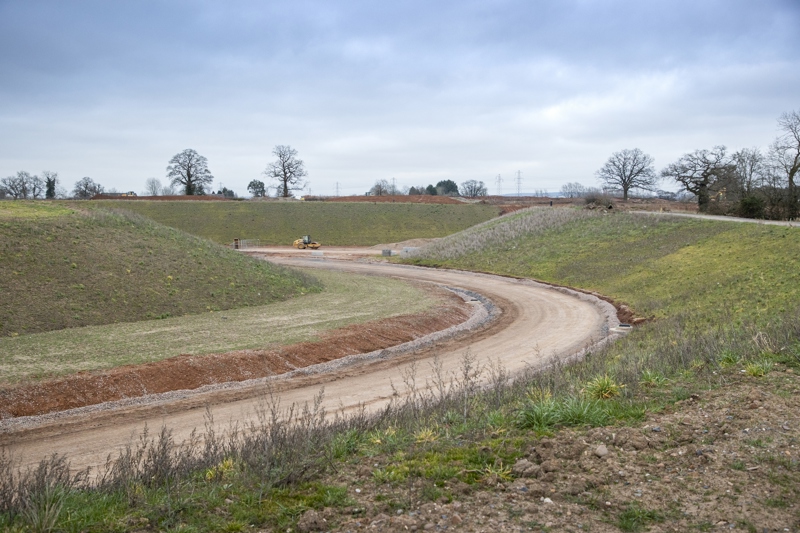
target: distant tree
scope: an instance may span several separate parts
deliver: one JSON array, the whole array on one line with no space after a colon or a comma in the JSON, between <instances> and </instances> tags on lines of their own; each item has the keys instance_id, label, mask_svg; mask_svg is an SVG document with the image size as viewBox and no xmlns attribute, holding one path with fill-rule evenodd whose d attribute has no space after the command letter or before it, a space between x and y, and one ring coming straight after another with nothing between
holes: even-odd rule
<instances>
[{"instance_id":1,"label":"distant tree","mask_svg":"<svg viewBox=\"0 0 800 533\"><path fill-rule=\"evenodd\" d=\"M450 180L442 180L437 183L436 186L437 193L440 195L454 196L459 194L458 185L454 181Z\"/></svg>"},{"instance_id":2,"label":"distant tree","mask_svg":"<svg viewBox=\"0 0 800 533\"><path fill-rule=\"evenodd\" d=\"M259 180L252 180L247 187L248 192L254 197L265 197L267 194L267 190L264 182Z\"/></svg>"},{"instance_id":3,"label":"distant tree","mask_svg":"<svg viewBox=\"0 0 800 533\"><path fill-rule=\"evenodd\" d=\"M584 195L587 189L581 184L577 182L571 182L564 184L561 188L561 192L563 197L570 198L578 198Z\"/></svg>"},{"instance_id":4,"label":"distant tree","mask_svg":"<svg viewBox=\"0 0 800 533\"><path fill-rule=\"evenodd\" d=\"M144 196L159 196L163 190L163 186L161 182L157 178L151 177L146 180L145 189Z\"/></svg>"},{"instance_id":5,"label":"distant tree","mask_svg":"<svg viewBox=\"0 0 800 533\"><path fill-rule=\"evenodd\" d=\"M98 194L102 194L104 189L102 185L96 183L89 177L85 177L76 182L72 193L74 198L79 199L89 199Z\"/></svg>"},{"instance_id":6,"label":"distant tree","mask_svg":"<svg viewBox=\"0 0 800 533\"><path fill-rule=\"evenodd\" d=\"M696 150L691 153L685 154L677 161L664 168L661 173L663 178L674 180L686 190L697 196L699 210L703 213L708 212L710 206L712 193L719 188L719 184L727 182L735 171L735 168L726 155L726 146L717 146L710 150Z\"/></svg>"},{"instance_id":7,"label":"distant tree","mask_svg":"<svg viewBox=\"0 0 800 533\"><path fill-rule=\"evenodd\" d=\"M43 180L36 175L32 175L26 171L18 171L15 176L9 176L0 180L0 186L6 195L10 196L14 199L38 199L42 197L45 191L45 184Z\"/></svg>"},{"instance_id":8,"label":"distant tree","mask_svg":"<svg viewBox=\"0 0 800 533\"><path fill-rule=\"evenodd\" d=\"M20 172L18 172L16 176L9 176L0 180L0 188L2 188L4 195L11 196L14 200L27 198L28 191L27 190L27 182L19 177Z\"/></svg>"},{"instance_id":9,"label":"distant tree","mask_svg":"<svg viewBox=\"0 0 800 533\"><path fill-rule=\"evenodd\" d=\"M376 180L376 181L372 188L370 189L369 194L373 196L381 196L390 194L390 190L391 186L386 179Z\"/></svg>"},{"instance_id":10,"label":"distant tree","mask_svg":"<svg viewBox=\"0 0 800 533\"><path fill-rule=\"evenodd\" d=\"M167 177L170 178L172 185L176 186L180 185L183 189L185 195L200 195L205 194L205 187L210 186L214 179L207 166L207 159L199 154L193 149L186 149L173 157L170 161L167 170Z\"/></svg>"},{"instance_id":11,"label":"distant tree","mask_svg":"<svg viewBox=\"0 0 800 533\"><path fill-rule=\"evenodd\" d=\"M58 176L57 172L43 171L42 173L42 177L44 181L45 191L45 199L55 199L57 195L56 187L58 180Z\"/></svg>"},{"instance_id":12,"label":"distant tree","mask_svg":"<svg viewBox=\"0 0 800 533\"><path fill-rule=\"evenodd\" d=\"M765 169L764 164L765 163L764 156L758 147L744 148L732 154L731 161L735 167L735 174L740 187L744 196L748 196L754 193L761 185L763 181Z\"/></svg>"},{"instance_id":13,"label":"distant tree","mask_svg":"<svg viewBox=\"0 0 800 533\"><path fill-rule=\"evenodd\" d=\"M637 148L614 152L603 167L596 172L596 176L607 188L623 191L623 201L627 201L630 189L652 190L658 181L658 177L653 166L654 159Z\"/></svg>"},{"instance_id":14,"label":"distant tree","mask_svg":"<svg viewBox=\"0 0 800 533\"><path fill-rule=\"evenodd\" d=\"M225 187L221 187L223 188L216 193L219 195L221 195L226 198L235 198L236 196L235 192L232 190Z\"/></svg>"},{"instance_id":15,"label":"distant tree","mask_svg":"<svg viewBox=\"0 0 800 533\"><path fill-rule=\"evenodd\" d=\"M425 188L421 186L419 187L413 186L411 187L410 187L408 191L408 195L424 195L425 193Z\"/></svg>"},{"instance_id":16,"label":"distant tree","mask_svg":"<svg viewBox=\"0 0 800 533\"><path fill-rule=\"evenodd\" d=\"M162 187L160 194L162 196L172 196L176 195L176 192L172 184L167 184Z\"/></svg>"},{"instance_id":17,"label":"distant tree","mask_svg":"<svg viewBox=\"0 0 800 533\"><path fill-rule=\"evenodd\" d=\"M437 188L430 184L425 188L425 192L427 195L431 195L433 196L438 194Z\"/></svg>"},{"instance_id":18,"label":"distant tree","mask_svg":"<svg viewBox=\"0 0 800 533\"><path fill-rule=\"evenodd\" d=\"M473 180L469 180L462 183L460 190L460 194L465 197L473 198L487 195L487 189L484 183L485 182Z\"/></svg>"},{"instance_id":19,"label":"distant tree","mask_svg":"<svg viewBox=\"0 0 800 533\"><path fill-rule=\"evenodd\" d=\"M794 111L787 113L783 113L778 120L778 124L782 132L771 145L769 151L769 160L775 172L780 175L785 184L787 191L787 219L792 220L798 217L800 196L797 190L797 181L800 177L800 112Z\"/></svg>"},{"instance_id":20,"label":"distant tree","mask_svg":"<svg viewBox=\"0 0 800 533\"><path fill-rule=\"evenodd\" d=\"M306 185L303 180L308 174L304 167L303 161L297 158L297 151L289 146L281 145L276 145L272 152L277 158L275 162L270 163L264 172L264 175L277 182L277 195L286 198L293 196L292 191L303 190Z\"/></svg>"}]
</instances>

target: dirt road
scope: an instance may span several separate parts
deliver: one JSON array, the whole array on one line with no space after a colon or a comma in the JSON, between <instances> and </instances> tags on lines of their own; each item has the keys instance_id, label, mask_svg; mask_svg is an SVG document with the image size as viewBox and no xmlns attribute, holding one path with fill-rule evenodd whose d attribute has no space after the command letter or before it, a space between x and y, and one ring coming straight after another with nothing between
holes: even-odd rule
<instances>
[{"instance_id":1,"label":"dirt road","mask_svg":"<svg viewBox=\"0 0 800 533\"><path fill-rule=\"evenodd\" d=\"M526 281L470 273L427 269L374 262L339 261L307 255L277 258L276 262L298 266L331 269L397 277L467 289L489 298L502 312L500 317L478 331L414 353L344 368L335 372L296 376L274 382L272 386L283 406L310 401L324 387L326 409L330 412L355 409L362 404L373 410L385 404L393 394L393 387L403 392L403 374L409 372L415 362L417 385L432 381L432 357L437 354L446 375L457 372L467 348L479 364L487 365L490 360L499 361L511 373L542 364L551 357L573 357L591 344L608 340L609 330L618 324L613 307L595 298ZM265 393L264 381L259 381L225 389L155 398L150 402L116 409L96 410L25 421L0 426L0 446L5 446L22 465L29 465L52 453L66 454L75 468L96 467L105 463L107 456L136 441L145 424L155 433L163 424L171 428L178 443L196 429L203 430L206 405L213 406L214 421L222 431L232 422L245 423L255 417L254 409Z\"/></svg>"}]
</instances>

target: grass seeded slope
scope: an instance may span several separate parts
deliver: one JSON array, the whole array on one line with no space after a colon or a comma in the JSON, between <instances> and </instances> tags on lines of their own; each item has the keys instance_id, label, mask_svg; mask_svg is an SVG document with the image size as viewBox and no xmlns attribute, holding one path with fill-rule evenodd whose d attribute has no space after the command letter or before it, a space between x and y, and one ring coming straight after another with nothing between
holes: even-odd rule
<instances>
[{"instance_id":1,"label":"grass seeded slope","mask_svg":"<svg viewBox=\"0 0 800 533\"><path fill-rule=\"evenodd\" d=\"M230 243L236 238L260 240L262 244L289 245L304 234L311 234L314 240L330 246L368 246L384 243L400 242L408 239L442 237L462 230L497 216L500 210L495 206L467 204L461 205L394 203L351 203L280 201L207 202L199 201L105 201L91 202L116 209L129 210L159 222L211 240L218 243Z\"/></svg>"},{"instance_id":2,"label":"grass seeded slope","mask_svg":"<svg viewBox=\"0 0 800 533\"><path fill-rule=\"evenodd\" d=\"M81 326L128 322L266 304L320 289L313 279L240 254L211 242L159 224L136 215L116 213L95 209L87 213L52 203L2 202L0 206L0 336L28 334Z\"/></svg>"},{"instance_id":3,"label":"grass seeded slope","mask_svg":"<svg viewBox=\"0 0 800 533\"><path fill-rule=\"evenodd\" d=\"M461 374L425 391L410 375L398 379L398 388L412 393L372 418L356 412L348 419L327 417L312 403L294 411L294 419L272 418L268 399L263 420L242 432L239 440L208 433L204 447L175 446L167 429L129 448L94 487L71 476L64 459L55 457L28 476L14 470L13 461L0 453L0 529L86 531L471 531L800 531L800 400L799 229L620 214L602 216L574 210L534 210L502 218L446 239L414 260L421 263L533 277L600 291L657 318L580 362L510 379L498 365L479 369L467 351ZM478 376L488 377L489 387L480 387Z\"/></svg>"}]
</instances>

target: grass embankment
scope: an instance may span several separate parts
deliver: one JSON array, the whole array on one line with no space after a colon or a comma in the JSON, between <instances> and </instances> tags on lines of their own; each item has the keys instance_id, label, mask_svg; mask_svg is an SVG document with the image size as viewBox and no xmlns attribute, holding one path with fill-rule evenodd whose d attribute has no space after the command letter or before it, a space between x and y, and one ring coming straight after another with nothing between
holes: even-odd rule
<instances>
[{"instance_id":1,"label":"grass embankment","mask_svg":"<svg viewBox=\"0 0 800 533\"><path fill-rule=\"evenodd\" d=\"M14 336L82 326L129 322L267 304L321 290L312 277L245 256L211 242L156 223L137 215L116 213L95 209L86 213L63 204L46 202L1 202L0 207L0 336Z\"/></svg>"},{"instance_id":2,"label":"grass embankment","mask_svg":"<svg viewBox=\"0 0 800 533\"><path fill-rule=\"evenodd\" d=\"M200 355L250 349L268 349L300 342L317 340L321 333L353 324L408 314L423 312L436 303L435 299L427 297L425 292L406 283L385 278L358 276L316 270L313 275L324 285L324 291L263 306L257 306L150 321L145 321L75 328L0 339L0 385L24 383L85 371L92 371L157 361L184 354Z\"/></svg>"},{"instance_id":3,"label":"grass embankment","mask_svg":"<svg viewBox=\"0 0 800 533\"><path fill-rule=\"evenodd\" d=\"M392 203L371 204L362 203L250 201L244 202L231 202L107 201L103 200L91 204L132 211L166 225L221 243L231 243L235 238L260 240L261 244L288 245L306 233L325 246L370 246L376 244L398 242L414 238L430 238L441 237L464 229L497 216L500 210L495 206L463 204L459 205Z\"/></svg>"},{"instance_id":4,"label":"grass embankment","mask_svg":"<svg viewBox=\"0 0 800 533\"><path fill-rule=\"evenodd\" d=\"M7 462L0 486L0 523L22 528L58 505L52 524L69 532L172 528L190 531L328 530L442 528L495 531L505 529L642 531L661 521L679 531L734 527L746 530L797 528L800 470L797 458L797 372L800 368L800 328L797 311L797 253L800 237L795 229L630 216L552 215L539 211L519 214L475 230L484 237L452 238L453 243L484 240L468 252L443 242L421 262L531 277L600 291L658 318L580 363L509 381L499 367L482 370L491 377L489 390L477 390L478 371L466 356L463 374L441 387L420 391L375 418L326 419L312 406L289 424L272 421L268 406L262 423L237 442L212 438L203 453L171 448L168 431L128 452L100 488L74 490L58 460L39 468L47 484L15 477ZM405 387L414 387L413 375L404 377Z\"/></svg>"}]
</instances>

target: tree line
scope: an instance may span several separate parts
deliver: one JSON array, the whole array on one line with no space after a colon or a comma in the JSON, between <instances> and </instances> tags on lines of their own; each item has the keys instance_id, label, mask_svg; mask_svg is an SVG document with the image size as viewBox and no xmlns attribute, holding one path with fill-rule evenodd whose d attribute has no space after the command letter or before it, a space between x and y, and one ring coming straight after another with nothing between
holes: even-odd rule
<instances>
[{"instance_id":1,"label":"tree line","mask_svg":"<svg viewBox=\"0 0 800 533\"><path fill-rule=\"evenodd\" d=\"M624 201L628 199L629 192L636 189L652 191L661 180L671 181L679 185L682 191L695 197L701 213L732 215L753 218L795 220L800 212L800 197L797 190L797 181L800 170L800 113L794 111L783 113L778 120L779 133L765 152L756 147L747 148L731 153L722 145L707 149L698 149L684 155L657 173L653 165L653 158L637 148L614 153L596 175L603 184L606 191L622 192ZM581 188L579 183L565 185L572 194Z\"/></svg>"}]
</instances>

